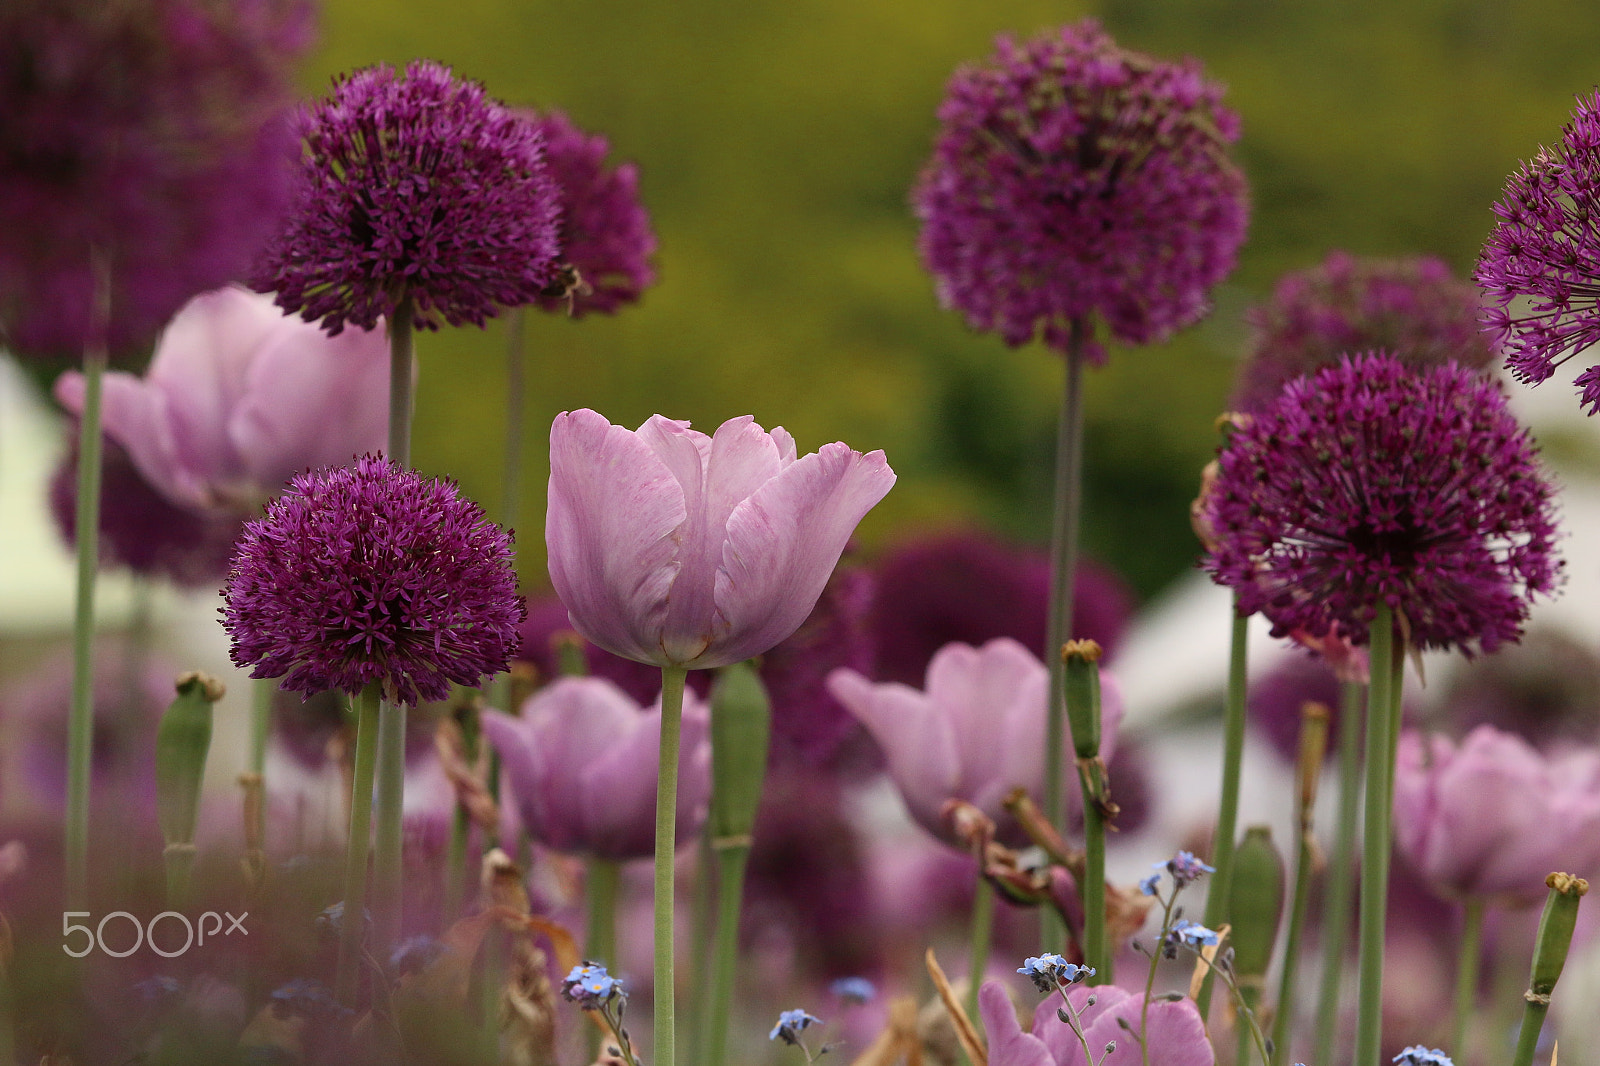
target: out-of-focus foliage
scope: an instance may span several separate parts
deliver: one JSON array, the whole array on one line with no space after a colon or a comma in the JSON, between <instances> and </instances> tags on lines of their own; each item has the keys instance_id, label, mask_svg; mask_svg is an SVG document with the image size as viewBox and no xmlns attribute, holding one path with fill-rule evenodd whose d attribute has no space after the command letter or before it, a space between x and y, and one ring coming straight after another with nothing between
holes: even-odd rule
<instances>
[{"instance_id":1,"label":"out-of-focus foliage","mask_svg":"<svg viewBox=\"0 0 1600 1066\"><path fill-rule=\"evenodd\" d=\"M637 424L656 411L709 428L738 413L791 428L805 451L832 439L886 451L902 480L860 531L868 548L912 525L983 523L1032 539L1046 538L1059 360L1041 349L1011 351L938 308L917 258L907 192L932 143L935 109L954 66L986 56L998 31L1022 35L1094 12L1123 45L1166 56L1193 54L1231 88L1227 100L1244 118L1239 153L1255 191L1255 216L1239 269L1209 321L1160 349L1113 352L1109 368L1090 375L1085 544L1149 594L1191 565L1196 552L1184 509L1216 441L1212 425L1230 387L1243 307L1264 296L1279 273L1318 262L1331 246L1363 254L1437 253L1464 274L1490 225L1490 206L1515 163L1558 134L1576 93L1595 83L1600 26L1573 0L1443 0L1277 3L1270 0L1112 0L1095 8L1020 0L701 0L544 3L511 0L329 0L308 92L322 92L331 73L374 62L437 57L510 103L562 108L641 165L641 188L660 232L660 284L613 320L566 321L530 312L527 480L517 521L525 585L541 584L545 434L556 411L590 405L618 423ZM422 336L416 457L427 472L450 472L494 512L500 495L505 328Z\"/></svg>"}]
</instances>

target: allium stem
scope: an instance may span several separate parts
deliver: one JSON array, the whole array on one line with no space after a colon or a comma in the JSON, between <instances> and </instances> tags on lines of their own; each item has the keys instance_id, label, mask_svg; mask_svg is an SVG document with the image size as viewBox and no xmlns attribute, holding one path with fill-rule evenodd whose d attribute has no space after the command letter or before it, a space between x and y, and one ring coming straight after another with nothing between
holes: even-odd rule
<instances>
[{"instance_id":1,"label":"allium stem","mask_svg":"<svg viewBox=\"0 0 1600 1066\"><path fill-rule=\"evenodd\" d=\"M717 921L712 960L711 1001L708 1011L706 1066L723 1066L727 1058L728 1031L736 972L738 939L745 876L750 849L749 845L736 845L716 849L717 873Z\"/></svg>"},{"instance_id":2,"label":"allium stem","mask_svg":"<svg viewBox=\"0 0 1600 1066\"><path fill-rule=\"evenodd\" d=\"M1381 1045L1382 978L1386 906L1390 851L1393 768L1391 731L1398 699L1396 663L1403 664L1394 640L1394 621L1387 603L1379 601L1371 627L1371 687L1366 719L1365 762L1365 806L1359 913L1359 977L1356 1050L1352 1066L1379 1066Z\"/></svg>"},{"instance_id":3,"label":"allium stem","mask_svg":"<svg viewBox=\"0 0 1600 1066\"><path fill-rule=\"evenodd\" d=\"M251 680L251 722L248 776L240 779L245 789L245 829L247 856L255 876L261 872L265 847L265 772L266 752L270 736L274 693L279 689L276 679L263 678Z\"/></svg>"},{"instance_id":4,"label":"allium stem","mask_svg":"<svg viewBox=\"0 0 1600 1066\"><path fill-rule=\"evenodd\" d=\"M1065 378L1058 420L1051 550L1051 594L1043 659L1049 668L1050 686L1047 706L1043 808L1049 824L1065 832L1065 786L1063 760L1065 737L1064 667L1060 656L1062 644L1071 636L1081 500L1083 433L1083 374L1088 327L1081 319L1072 321L1065 357ZM1053 952L1063 946L1065 929L1052 907L1040 908L1042 944Z\"/></svg>"},{"instance_id":5,"label":"allium stem","mask_svg":"<svg viewBox=\"0 0 1600 1066\"><path fill-rule=\"evenodd\" d=\"M1213 841L1213 863L1215 870L1208 887L1204 923L1209 928L1217 929L1228 920L1226 910L1232 880L1246 714L1247 660L1249 615L1240 612L1236 593L1233 602L1229 668L1225 710L1223 765L1218 819ZM1207 1017L1212 991L1212 973L1208 970L1196 1002L1202 1018Z\"/></svg>"},{"instance_id":6,"label":"allium stem","mask_svg":"<svg viewBox=\"0 0 1600 1066\"><path fill-rule=\"evenodd\" d=\"M411 466L411 435L414 405L413 394L414 332L413 327L414 307L412 299L407 295L398 302L388 324L390 348L390 394L388 440L388 457L403 467Z\"/></svg>"},{"instance_id":7,"label":"allium stem","mask_svg":"<svg viewBox=\"0 0 1600 1066\"><path fill-rule=\"evenodd\" d=\"M74 672L68 731L67 805L65 831L65 897L67 908L80 909L87 905L87 889L92 743L94 720L93 696L94 676L93 646L103 448L101 418L102 379L109 360L106 340L110 314L110 269L107 257L95 252L92 263L95 276L95 308L83 360L84 398L81 414L76 499L76 591L73 634Z\"/></svg>"},{"instance_id":8,"label":"allium stem","mask_svg":"<svg viewBox=\"0 0 1600 1066\"><path fill-rule=\"evenodd\" d=\"M674 903L674 870L679 751L683 697L687 671L680 667L662 667L662 710L655 834L654 879L654 1061L657 1066L675 1066Z\"/></svg>"},{"instance_id":9,"label":"allium stem","mask_svg":"<svg viewBox=\"0 0 1600 1066\"><path fill-rule=\"evenodd\" d=\"M444 866L444 920L447 927L460 916L468 874L466 861L468 840L471 830L470 817L464 804L458 798L454 806ZM484 743L479 730L476 708L469 707L458 719L463 738L463 755L471 766L475 764L479 744Z\"/></svg>"},{"instance_id":10,"label":"allium stem","mask_svg":"<svg viewBox=\"0 0 1600 1066\"><path fill-rule=\"evenodd\" d=\"M1294 885L1281 974L1272 1028L1272 1049L1275 1063L1291 1064L1290 1046L1295 1010L1298 963L1316 857L1313 818L1319 780L1326 749L1328 714L1326 707L1308 705L1302 712L1297 779L1298 803L1298 829Z\"/></svg>"},{"instance_id":11,"label":"allium stem","mask_svg":"<svg viewBox=\"0 0 1600 1066\"><path fill-rule=\"evenodd\" d=\"M365 907L373 789L381 711L379 685L375 682L365 686L356 701L357 733L353 768L343 910L341 921L335 988L338 1001L347 1006L355 1008L365 928Z\"/></svg>"},{"instance_id":12,"label":"allium stem","mask_svg":"<svg viewBox=\"0 0 1600 1066\"><path fill-rule=\"evenodd\" d=\"M404 704L383 701L377 736L376 795L376 822L373 895L374 943L383 958L398 943L403 908L402 835L407 709Z\"/></svg>"},{"instance_id":13,"label":"allium stem","mask_svg":"<svg viewBox=\"0 0 1600 1066\"><path fill-rule=\"evenodd\" d=\"M995 890L980 870L977 877L972 914L969 977L965 1008L969 1018L979 1018L978 995L987 966L991 943L995 906Z\"/></svg>"},{"instance_id":14,"label":"allium stem","mask_svg":"<svg viewBox=\"0 0 1600 1066\"><path fill-rule=\"evenodd\" d=\"M1469 898L1464 904L1464 923L1458 954L1451 1042L1448 1046L1453 1057L1466 1061L1470 1059L1466 1042L1469 1019L1474 1009L1480 972L1482 939L1485 905L1481 898Z\"/></svg>"},{"instance_id":15,"label":"allium stem","mask_svg":"<svg viewBox=\"0 0 1600 1066\"><path fill-rule=\"evenodd\" d=\"M1360 811L1361 735L1368 688L1357 681L1341 683L1339 750L1339 803L1334 852L1328 870L1320 933L1323 948L1322 969L1316 1028L1314 1062L1333 1062L1351 912L1356 834Z\"/></svg>"}]
</instances>

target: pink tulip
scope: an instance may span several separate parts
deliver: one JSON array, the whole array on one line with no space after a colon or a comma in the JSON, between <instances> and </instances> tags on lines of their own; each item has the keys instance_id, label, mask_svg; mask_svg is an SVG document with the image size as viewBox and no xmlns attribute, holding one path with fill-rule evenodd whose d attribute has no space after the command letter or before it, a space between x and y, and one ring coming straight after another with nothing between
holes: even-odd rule
<instances>
[{"instance_id":1,"label":"pink tulip","mask_svg":"<svg viewBox=\"0 0 1600 1066\"><path fill-rule=\"evenodd\" d=\"M1134 1064L1143 1061L1136 1035L1147 1041L1149 1066L1213 1066L1216 1058L1193 1000L1159 1001L1150 1003L1141 1034L1144 996L1116 986L1075 986L1066 993L1083 1026L1083 1040L1055 1013L1063 1006L1059 994L1050 994L1036 1008L1031 1034L1022 1032L1011 1002L1002 985L991 980L980 989L980 1012L989 1041L988 1058L989 1066L1090 1066L1082 1044L1086 1044L1099 1063L1108 1043L1115 1042L1117 1050L1104 1059L1108 1065L1123 1062ZM1085 1005L1092 994L1095 1005Z\"/></svg>"},{"instance_id":2,"label":"pink tulip","mask_svg":"<svg viewBox=\"0 0 1600 1066\"><path fill-rule=\"evenodd\" d=\"M348 464L355 455L382 449L386 437L389 357L383 331L350 330L332 339L318 327L276 309L271 297L232 287L194 297L167 325L144 378L119 371L105 374L102 417L105 435L123 447L145 480L173 503L197 510L254 512L291 477L308 468ZM82 375L74 371L61 375L54 390L59 401L75 414L81 412L84 390Z\"/></svg>"},{"instance_id":3,"label":"pink tulip","mask_svg":"<svg viewBox=\"0 0 1600 1066\"><path fill-rule=\"evenodd\" d=\"M634 432L613 425L592 410L558 414L551 431L551 468L546 530L550 576L575 628L592 643L623 657L663 666L708 668L730 664L767 651L795 631L811 612L858 521L886 494L896 478L880 450L863 455L838 442L798 459L792 437L780 427L768 433L747 416L726 421L711 438L657 414Z\"/></svg>"},{"instance_id":4,"label":"pink tulip","mask_svg":"<svg viewBox=\"0 0 1600 1066\"><path fill-rule=\"evenodd\" d=\"M557 680L525 701L520 718L489 711L482 719L483 731L500 754L510 790L532 838L556 850L616 861L648 857L655 851L654 828L661 719L660 702L647 711L609 680L597 677L568 677ZM680 757L676 840L692 840L706 817L710 792L709 710L691 689L684 696Z\"/></svg>"},{"instance_id":5,"label":"pink tulip","mask_svg":"<svg viewBox=\"0 0 1600 1066\"><path fill-rule=\"evenodd\" d=\"M1484 725L1473 730L1458 746L1446 737L1408 732L1400 737L1394 796L1395 838L1397 847L1436 891L1453 898L1478 897L1500 905L1517 906L1534 904L1546 897L1545 875L1558 870L1592 878L1600 873L1600 751L1590 748L1545 757L1518 736Z\"/></svg>"},{"instance_id":6,"label":"pink tulip","mask_svg":"<svg viewBox=\"0 0 1600 1066\"><path fill-rule=\"evenodd\" d=\"M977 648L961 643L945 644L930 661L923 691L895 682L875 684L851 669L835 670L826 681L830 691L869 731L885 754L890 774L916 821L941 839L950 840L941 813L948 799L966 800L1003 825L1014 825L1002 804L1007 794L1020 785L1037 799L1043 789L1048 670L1026 647L1009 638L996 638ZM1102 756L1110 758L1122 712L1121 692L1111 674L1102 672ZM1070 733L1063 746L1069 765L1074 757Z\"/></svg>"}]
</instances>

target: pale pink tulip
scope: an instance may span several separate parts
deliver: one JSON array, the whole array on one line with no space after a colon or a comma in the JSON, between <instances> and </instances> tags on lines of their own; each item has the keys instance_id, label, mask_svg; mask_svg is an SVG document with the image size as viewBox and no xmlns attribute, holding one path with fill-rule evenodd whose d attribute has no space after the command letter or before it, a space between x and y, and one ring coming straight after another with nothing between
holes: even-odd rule
<instances>
[{"instance_id":1,"label":"pale pink tulip","mask_svg":"<svg viewBox=\"0 0 1600 1066\"><path fill-rule=\"evenodd\" d=\"M172 503L197 510L253 513L293 475L309 468L348 464L354 456L383 448L387 429L389 355L383 331L347 330L337 338L275 307L271 297L232 287L200 295L183 307L163 332L145 376L107 372L103 387L103 433L124 449L145 480ZM74 414L81 413L84 391L82 375L74 371L63 374L54 387L58 400Z\"/></svg>"},{"instance_id":2,"label":"pale pink tulip","mask_svg":"<svg viewBox=\"0 0 1600 1066\"><path fill-rule=\"evenodd\" d=\"M1214 1053L1194 1001L1187 999L1151 1001L1141 1033L1144 996L1113 985L1071 987L1066 993L1083 1027L1083 1040L1056 1013L1063 1006L1059 994L1052 993L1037 1005L1031 1033L1023 1033L1010 999L999 982L987 982L980 991L980 1012L988 1039L989 1066L1091 1066L1083 1046L1086 1042L1095 1062L1136 1064L1148 1060L1149 1066L1214 1066ZM1148 1043L1149 1057L1144 1061L1136 1035ZM1105 1049L1113 1041L1117 1050L1107 1055ZM1093 995L1094 1005L1086 1005Z\"/></svg>"},{"instance_id":3,"label":"pale pink tulip","mask_svg":"<svg viewBox=\"0 0 1600 1066\"><path fill-rule=\"evenodd\" d=\"M550 577L576 629L591 642L617 655L657 665L712 669L765 652L793 633L810 614L858 521L886 494L896 478L880 450L863 455L838 442L798 459L793 438L780 427L768 433L747 416L728 420L709 438L683 423L655 415L635 432L616 426L590 409L558 414L551 431L551 469L546 529Z\"/></svg>"}]
</instances>

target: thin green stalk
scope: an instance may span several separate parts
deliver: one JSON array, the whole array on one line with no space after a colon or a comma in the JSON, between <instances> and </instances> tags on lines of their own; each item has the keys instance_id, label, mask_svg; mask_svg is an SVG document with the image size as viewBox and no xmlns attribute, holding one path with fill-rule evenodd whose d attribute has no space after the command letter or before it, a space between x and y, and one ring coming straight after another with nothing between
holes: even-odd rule
<instances>
[{"instance_id":1,"label":"thin green stalk","mask_svg":"<svg viewBox=\"0 0 1600 1066\"><path fill-rule=\"evenodd\" d=\"M965 1008L969 1019L979 1018L978 994L986 969L990 952L995 906L995 890L980 871L977 878L972 914L969 978Z\"/></svg>"},{"instance_id":2,"label":"thin green stalk","mask_svg":"<svg viewBox=\"0 0 1600 1066\"><path fill-rule=\"evenodd\" d=\"M662 709L655 835L654 877L654 1061L657 1066L675 1066L674 879L679 753L683 696L687 670L680 667L662 667Z\"/></svg>"},{"instance_id":3,"label":"thin green stalk","mask_svg":"<svg viewBox=\"0 0 1600 1066\"><path fill-rule=\"evenodd\" d=\"M1084 953L1086 963L1097 971L1088 981L1095 985L1112 983L1112 961L1106 936L1105 819L1098 807L1089 801L1086 793L1084 814L1085 830L1085 874L1082 896L1085 914Z\"/></svg>"},{"instance_id":4,"label":"thin green stalk","mask_svg":"<svg viewBox=\"0 0 1600 1066\"><path fill-rule=\"evenodd\" d=\"M1250 1066L1253 1046L1252 1041L1247 1039L1244 1027L1238 1027L1235 1060L1236 1066ZM1257 1015L1260 997L1260 989L1252 986L1239 986L1238 994L1243 1010L1252 1016ZM1263 1057L1263 1066L1268 1066L1268 1061Z\"/></svg>"},{"instance_id":5,"label":"thin green stalk","mask_svg":"<svg viewBox=\"0 0 1600 1066\"><path fill-rule=\"evenodd\" d=\"M367 685L357 699L357 733L353 772L344 897L335 985L337 998L346 1006L355 1007L363 947L369 842L371 826L373 786L376 766L380 709L380 691L376 682Z\"/></svg>"},{"instance_id":6,"label":"thin green stalk","mask_svg":"<svg viewBox=\"0 0 1600 1066\"><path fill-rule=\"evenodd\" d=\"M1246 713L1247 661L1249 616L1240 613L1236 594L1233 601L1229 667L1225 709L1223 766L1217 827L1213 839L1213 865L1215 869L1208 886L1204 923L1208 928L1217 929L1227 920L1226 907L1231 885L1238 812ZM1214 974L1208 970L1196 1002L1202 1018L1208 1015Z\"/></svg>"},{"instance_id":7,"label":"thin green stalk","mask_svg":"<svg viewBox=\"0 0 1600 1066\"><path fill-rule=\"evenodd\" d=\"M1481 898L1471 898L1465 902L1463 931L1459 945L1451 1042L1448 1046L1452 1056L1465 1062L1470 1059L1466 1042L1469 1019L1474 1009L1479 976L1485 905Z\"/></svg>"},{"instance_id":8,"label":"thin green stalk","mask_svg":"<svg viewBox=\"0 0 1600 1066\"><path fill-rule=\"evenodd\" d=\"M444 868L444 917L447 926L460 915L468 876L466 866L467 847L471 824L467 809L459 800L455 802ZM477 727L477 709L471 706L459 719L463 738L463 755L470 765L477 757L477 746L480 742Z\"/></svg>"},{"instance_id":9,"label":"thin green stalk","mask_svg":"<svg viewBox=\"0 0 1600 1066\"><path fill-rule=\"evenodd\" d=\"M1291 1023L1296 1012L1296 992L1301 946L1315 865L1314 812L1327 745L1329 711L1325 705L1309 703L1302 708L1296 774L1298 829L1293 893L1271 1039L1274 1061L1282 1065L1290 1062Z\"/></svg>"},{"instance_id":10,"label":"thin green stalk","mask_svg":"<svg viewBox=\"0 0 1600 1066\"><path fill-rule=\"evenodd\" d=\"M1326 876L1326 890L1320 932L1323 950L1313 1061L1319 1063L1333 1062L1344 971L1345 951L1351 920L1354 879L1354 855L1360 809L1361 739L1368 686L1359 682L1341 683L1338 767L1339 801L1334 853Z\"/></svg>"},{"instance_id":11,"label":"thin green stalk","mask_svg":"<svg viewBox=\"0 0 1600 1066\"><path fill-rule=\"evenodd\" d=\"M1077 319L1071 324L1065 360L1065 380L1058 418L1051 551L1051 590L1044 660L1050 671L1046 724L1043 811L1048 822L1059 830L1065 830L1065 784L1063 760L1066 731L1064 692L1064 670L1060 655L1062 645L1071 635L1081 499L1083 435L1083 373L1087 325ZM1066 930L1052 908L1041 907L1041 942L1052 952L1062 946Z\"/></svg>"},{"instance_id":12,"label":"thin green stalk","mask_svg":"<svg viewBox=\"0 0 1600 1066\"><path fill-rule=\"evenodd\" d=\"M619 862L591 857L586 864L585 890L586 898L586 926L584 956L587 960L597 962L615 973L617 964L615 944L616 914L621 868ZM598 1058L602 1034L598 1028L590 1026L590 1057Z\"/></svg>"},{"instance_id":13,"label":"thin green stalk","mask_svg":"<svg viewBox=\"0 0 1600 1066\"><path fill-rule=\"evenodd\" d=\"M1387 765L1393 746L1390 736L1394 707L1398 701L1394 664L1402 661L1395 646L1393 617L1387 604L1379 602L1371 627L1370 664L1372 682L1366 719L1365 762L1366 787L1359 920L1359 976L1356 1048L1352 1066L1379 1066L1381 1043L1382 975L1391 832L1392 790L1392 767Z\"/></svg>"},{"instance_id":14,"label":"thin green stalk","mask_svg":"<svg viewBox=\"0 0 1600 1066\"><path fill-rule=\"evenodd\" d=\"M743 888L750 846L740 844L717 849L717 920L712 959L712 997L709 1009L707 1065L722 1066L726 1062L729 1023L737 959L738 934L742 905Z\"/></svg>"},{"instance_id":15,"label":"thin green stalk","mask_svg":"<svg viewBox=\"0 0 1600 1066\"><path fill-rule=\"evenodd\" d=\"M390 347L390 392L388 436L388 457L404 468L411 465L411 434L413 417L414 309L410 295L401 298L389 322L388 334Z\"/></svg>"},{"instance_id":16,"label":"thin green stalk","mask_svg":"<svg viewBox=\"0 0 1600 1066\"><path fill-rule=\"evenodd\" d=\"M403 909L402 830L407 714L406 705L384 701L378 727L376 782L376 823L373 890L374 942L383 958L398 941Z\"/></svg>"},{"instance_id":17,"label":"thin green stalk","mask_svg":"<svg viewBox=\"0 0 1600 1066\"><path fill-rule=\"evenodd\" d=\"M712 1005L711 976L713 965L717 868L716 852L712 845L713 834L709 820L699 842L696 866L696 885L691 914L691 950L693 978L691 982L687 1046L693 1063L705 1061Z\"/></svg>"}]
</instances>

